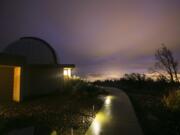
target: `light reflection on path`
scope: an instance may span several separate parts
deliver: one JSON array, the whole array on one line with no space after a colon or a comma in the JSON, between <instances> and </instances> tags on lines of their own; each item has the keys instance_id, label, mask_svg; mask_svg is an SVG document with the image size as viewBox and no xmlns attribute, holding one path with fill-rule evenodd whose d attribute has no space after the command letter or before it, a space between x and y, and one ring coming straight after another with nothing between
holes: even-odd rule
<instances>
[{"instance_id":1,"label":"light reflection on path","mask_svg":"<svg viewBox=\"0 0 180 135\"><path fill-rule=\"evenodd\" d=\"M125 93L118 89L110 88L108 88L111 95L104 98L104 104L100 111L97 113L95 118L91 125L87 131L85 135L130 135L141 135L143 134L138 122L137 123L137 119L129 99Z\"/></svg>"},{"instance_id":2,"label":"light reflection on path","mask_svg":"<svg viewBox=\"0 0 180 135\"><path fill-rule=\"evenodd\" d=\"M107 123L107 122L111 120L111 103L114 97L112 96L108 96L104 98L106 99L105 100L104 105L100 112L97 113L95 118L92 124L92 127L89 132L94 135L100 135L102 127L100 126L102 126ZM88 135L90 133L86 134Z\"/></svg>"}]
</instances>

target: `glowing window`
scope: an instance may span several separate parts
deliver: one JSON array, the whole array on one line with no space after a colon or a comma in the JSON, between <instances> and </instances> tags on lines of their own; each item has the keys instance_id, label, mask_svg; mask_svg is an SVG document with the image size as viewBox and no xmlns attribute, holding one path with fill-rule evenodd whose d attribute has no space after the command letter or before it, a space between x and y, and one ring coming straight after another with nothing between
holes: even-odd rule
<instances>
[{"instance_id":1,"label":"glowing window","mask_svg":"<svg viewBox=\"0 0 180 135\"><path fill-rule=\"evenodd\" d=\"M14 79L13 94L13 99L14 101L19 102L20 100L20 83L21 79L20 81L21 71L21 67L15 67L14 70Z\"/></svg>"},{"instance_id":2,"label":"glowing window","mask_svg":"<svg viewBox=\"0 0 180 135\"><path fill-rule=\"evenodd\" d=\"M63 70L64 74L64 76L70 78L71 78L71 68L64 68L64 72Z\"/></svg>"},{"instance_id":3,"label":"glowing window","mask_svg":"<svg viewBox=\"0 0 180 135\"><path fill-rule=\"evenodd\" d=\"M67 76L68 74L67 70L65 68L64 70L64 75Z\"/></svg>"}]
</instances>

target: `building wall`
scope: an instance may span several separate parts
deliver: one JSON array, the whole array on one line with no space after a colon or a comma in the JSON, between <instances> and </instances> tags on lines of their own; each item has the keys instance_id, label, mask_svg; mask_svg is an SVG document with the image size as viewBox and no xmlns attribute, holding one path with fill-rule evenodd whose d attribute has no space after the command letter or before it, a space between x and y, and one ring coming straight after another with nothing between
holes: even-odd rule
<instances>
[{"instance_id":1,"label":"building wall","mask_svg":"<svg viewBox=\"0 0 180 135\"><path fill-rule=\"evenodd\" d=\"M56 91L61 90L62 86L63 78L63 69L61 68L49 66L26 66L22 68L22 73L21 98L22 96L21 100L24 99L39 96L41 95L45 95Z\"/></svg>"},{"instance_id":2,"label":"building wall","mask_svg":"<svg viewBox=\"0 0 180 135\"><path fill-rule=\"evenodd\" d=\"M13 96L12 98L13 94L13 81L14 71L14 67L6 66L0 66L0 101L4 101L5 99L5 101L10 100L8 101L12 100Z\"/></svg>"},{"instance_id":3,"label":"building wall","mask_svg":"<svg viewBox=\"0 0 180 135\"><path fill-rule=\"evenodd\" d=\"M15 66L25 65L26 63L26 58L22 56L15 55L9 54L0 53L0 65L6 65L13 66L17 65Z\"/></svg>"}]
</instances>

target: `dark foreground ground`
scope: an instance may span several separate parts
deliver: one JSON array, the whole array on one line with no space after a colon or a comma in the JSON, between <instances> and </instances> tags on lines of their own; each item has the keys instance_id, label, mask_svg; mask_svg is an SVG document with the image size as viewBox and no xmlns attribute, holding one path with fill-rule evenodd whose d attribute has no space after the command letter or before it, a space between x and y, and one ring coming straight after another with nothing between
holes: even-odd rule
<instances>
[{"instance_id":1,"label":"dark foreground ground","mask_svg":"<svg viewBox=\"0 0 180 135\"><path fill-rule=\"evenodd\" d=\"M11 103L13 102L0 103L0 135L6 134L10 131L12 131L15 129L20 129L28 127L33 127L35 130L35 134L39 135L40 134L49 134L53 131L56 131L58 134L63 135L69 135L71 132L72 127L74 130L74 134L79 135L83 135L90 125L96 112L100 109L102 105L102 101L95 96L90 98L87 97L89 96L84 96L83 98L76 95L62 94L57 93L59 94L55 94L28 101L26 101L22 103Z\"/></svg>"},{"instance_id":2,"label":"dark foreground ground","mask_svg":"<svg viewBox=\"0 0 180 135\"><path fill-rule=\"evenodd\" d=\"M174 112L169 110L165 107L164 106L162 102L162 94L155 92L146 92L137 90L132 92L126 91L126 92L130 98L135 110L140 123L143 129L145 135L180 135L180 112Z\"/></svg>"}]
</instances>

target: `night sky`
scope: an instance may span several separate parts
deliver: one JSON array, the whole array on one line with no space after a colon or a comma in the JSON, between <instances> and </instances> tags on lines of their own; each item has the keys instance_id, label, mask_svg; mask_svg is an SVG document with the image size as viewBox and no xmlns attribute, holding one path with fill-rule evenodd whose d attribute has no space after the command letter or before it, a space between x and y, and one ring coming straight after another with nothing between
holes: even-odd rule
<instances>
[{"instance_id":1,"label":"night sky","mask_svg":"<svg viewBox=\"0 0 180 135\"><path fill-rule=\"evenodd\" d=\"M78 67L76 68L78 75L87 76L90 78L118 77L124 73L137 72L146 73L148 68L153 66L154 60L154 53L156 49L160 47L163 42L171 50L180 62L180 0L0 0L0 51L10 43L24 36L35 36L43 39L50 43L55 50L59 58L59 63L74 63Z\"/></svg>"}]
</instances>

